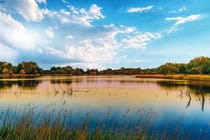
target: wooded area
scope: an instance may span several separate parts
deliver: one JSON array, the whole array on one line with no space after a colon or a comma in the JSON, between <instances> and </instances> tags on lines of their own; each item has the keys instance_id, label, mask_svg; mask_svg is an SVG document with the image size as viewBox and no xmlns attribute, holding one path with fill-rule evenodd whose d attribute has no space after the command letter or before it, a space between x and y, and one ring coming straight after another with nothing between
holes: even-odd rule
<instances>
[{"instance_id":1,"label":"wooded area","mask_svg":"<svg viewBox=\"0 0 210 140\"><path fill-rule=\"evenodd\" d=\"M201 57L197 57L193 59L188 63L167 63L160 66L156 68L148 68L144 69L140 68L127 68L113 69L109 68L104 70L92 69L82 70L84 69L78 68L73 68L70 66L64 66L62 67L58 66L54 66L47 70L40 68L36 62L22 62L15 66L8 62L0 62L0 73L3 75L10 75L19 74L23 75L28 74L59 74L80 75L96 75L100 74L111 75L118 75L123 74L127 75L140 74L210 74L210 58L202 56Z\"/></svg>"}]
</instances>

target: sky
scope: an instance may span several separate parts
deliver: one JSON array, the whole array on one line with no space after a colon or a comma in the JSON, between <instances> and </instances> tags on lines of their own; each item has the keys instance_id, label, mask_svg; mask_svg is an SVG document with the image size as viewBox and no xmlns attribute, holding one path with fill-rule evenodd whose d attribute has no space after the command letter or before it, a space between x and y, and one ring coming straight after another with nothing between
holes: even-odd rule
<instances>
[{"instance_id":1,"label":"sky","mask_svg":"<svg viewBox=\"0 0 210 140\"><path fill-rule=\"evenodd\" d=\"M0 0L0 61L7 61L13 64L17 64L23 61L34 61L38 63L40 67L49 68L52 66L60 66L71 65L72 67L89 68L97 68L99 69L128 67L139 68L148 68L157 67L167 62L180 63L186 63L195 57L202 56L210 56L210 0L116 0L24 0Z\"/></svg>"}]
</instances>

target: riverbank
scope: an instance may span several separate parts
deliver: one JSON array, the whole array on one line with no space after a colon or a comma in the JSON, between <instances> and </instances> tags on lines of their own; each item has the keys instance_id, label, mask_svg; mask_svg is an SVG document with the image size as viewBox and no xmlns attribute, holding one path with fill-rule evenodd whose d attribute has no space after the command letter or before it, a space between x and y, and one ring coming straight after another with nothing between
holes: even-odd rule
<instances>
[{"instance_id":1,"label":"riverbank","mask_svg":"<svg viewBox=\"0 0 210 140\"><path fill-rule=\"evenodd\" d=\"M203 80L207 81L210 81L210 75L200 75L184 74L172 74L168 75L158 74L139 74L141 75L136 75L136 78L151 78L166 79L171 79L186 80L200 80L205 81Z\"/></svg>"},{"instance_id":2,"label":"riverbank","mask_svg":"<svg viewBox=\"0 0 210 140\"><path fill-rule=\"evenodd\" d=\"M133 75L137 78L148 78L165 79L169 79L186 80L193 80L206 81L210 81L210 75L194 74L166 74L168 75L160 74L139 74L137 75ZM120 75L106 75L102 74L102 75L101 74L97 75L86 75L88 74L83 75L79 75L65 74L13 74L11 75L0 75L0 79L9 78L29 78L45 76L53 76L51 77L56 76L118 76Z\"/></svg>"},{"instance_id":3,"label":"riverbank","mask_svg":"<svg viewBox=\"0 0 210 140\"><path fill-rule=\"evenodd\" d=\"M39 74L3 74L5 75L0 74L0 79L9 78L26 78L39 77L43 75Z\"/></svg>"}]
</instances>

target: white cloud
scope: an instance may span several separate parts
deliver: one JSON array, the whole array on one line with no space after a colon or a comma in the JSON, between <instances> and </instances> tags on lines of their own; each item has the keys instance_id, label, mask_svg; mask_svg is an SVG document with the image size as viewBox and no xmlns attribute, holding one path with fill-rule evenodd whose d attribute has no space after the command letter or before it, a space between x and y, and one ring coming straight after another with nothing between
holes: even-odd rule
<instances>
[{"instance_id":1,"label":"white cloud","mask_svg":"<svg viewBox=\"0 0 210 140\"><path fill-rule=\"evenodd\" d=\"M89 68L90 69L96 69L101 70L106 69L104 68L106 67L102 66L102 62L101 64L93 63L84 63L82 62L78 63L79 62L71 64L70 65L75 68L78 67L76 68L81 68L85 70L85 69Z\"/></svg>"},{"instance_id":2,"label":"white cloud","mask_svg":"<svg viewBox=\"0 0 210 140\"><path fill-rule=\"evenodd\" d=\"M74 59L75 65L92 68L97 67L101 67L105 64L110 64L120 59L117 53L120 50L127 48L145 48L151 40L155 40L161 37L159 33L140 32L134 27L130 27L123 25L117 26L113 24L107 25L94 25L94 21L105 18L101 11L102 8L94 4L87 9L70 6L66 9L60 9L56 11L52 11L48 9L39 9L43 15L41 16L48 15L44 18L40 18L26 14L25 18L31 21L40 21L41 27L37 24L33 24L39 37L34 36L32 30L29 30L29 26L25 27L23 23L13 18L13 14L9 15L10 14L1 13L0 24L0 49L7 50L5 51L13 50L13 55L17 54L22 60L30 58L36 58L38 63L39 61L45 62L59 64L69 64ZM44 3L44 0L30 0L34 2ZM19 10L14 5L13 9ZM25 56L29 53L30 51L30 56ZM13 0L17 3L18 0ZM19 4L17 7L21 7ZM5 56L0 53L0 55Z\"/></svg>"},{"instance_id":3,"label":"white cloud","mask_svg":"<svg viewBox=\"0 0 210 140\"><path fill-rule=\"evenodd\" d=\"M49 28L45 29L45 34L50 38L54 38L54 33L52 27L47 27Z\"/></svg>"},{"instance_id":4,"label":"white cloud","mask_svg":"<svg viewBox=\"0 0 210 140\"><path fill-rule=\"evenodd\" d=\"M180 13L188 10L186 6L183 6L177 10L174 10L168 12L170 13Z\"/></svg>"},{"instance_id":5,"label":"white cloud","mask_svg":"<svg viewBox=\"0 0 210 140\"><path fill-rule=\"evenodd\" d=\"M182 7L178 10L180 12L187 11L187 8L184 6Z\"/></svg>"},{"instance_id":6,"label":"white cloud","mask_svg":"<svg viewBox=\"0 0 210 140\"><path fill-rule=\"evenodd\" d=\"M46 49L48 53L49 53L56 56L64 56L64 52L56 49L57 48L51 47L47 47Z\"/></svg>"},{"instance_id":7,"label":"white cloud","mask_svg":"<svg viewBox=\"0 0 210 140\"><path fill-rule=\"evenodd\" d=\"M11 17L11 15L8 15L4 13L0 13L1 18L0 19L0 29L1 27L0 34L1 42L7 46L9 46L15 48L26 49L30 49L35 47L35 43L34 41L35 37L33 33L25 28L22 24Z\"/></svg>"},{"instance_id":8,"label":"white cloud","mask_svg":"<svg viewBox=\"0 0 210 140\"><path fill-rule=\"evenodd\" d=\"M57 16L62 24L67 24L71 23L83 25L87 26L91 26L91 24L94 20L98 20L103 19L106 17L101 13L101 9L103 9L95 4L92 4L88 10L81 8L79 9L71 5L67 6L70 9L66 10L63 9L58 12L48 11L45 12L52 17Z\"/></svg>"},{"instance_id":9,"label":"white cloud","mask_svg":"<svg viewBox=\"0 0 210 140\"><path fill-rule=\"evenodd\" d=\"M46 10L45 8L44 13L47 15L52 18L53 18L57 17L62 24L78 24L86 26L91 26L91 24L94 20L98 20L103 19L106 17L101 13L101 9L103 9L95 4L92 4L89 9L80 8L80 9L75 7L71 5L68 5L68 10L64 9L62 9L58 11L54 11Z\"/></svg>"},{"instance_id":10,"label":"white cloud","mask_svg":"<svg viewBox=\"0 0 210 140\"><path fill-rule=\"evenodd\" d=\"M35 0L39 3L43 3L46 4L47 3L46 0Z\"/></svg>"},{"instance_id":11,"label":"white cloud","mask_svg":"<svg viewBox=\"0 0 210 140\"><path fill-rule=\"evenodd\" d=\"M121 29L120 30L121 33L131 33L135 31L136 30L135 27L129 27L122 25L120 25Z\"/></svg>"},{"instance_id":12,"label":"white cloud","mask_svg":"<svg viewBox=\"0 0 210 140\"><path fill-rule=\"evenodd\" d=\"M169 17L165 18L165 20L170 21L175 21L175 24L169 28L168 33L170 33L174 32L178 30L177 27L178 25L185 24L185 23L194 21L199 20L201 19L201 15L199 14L194 14L196 15L192 15L185 17Z\"/></svg>"},{"instance_id":13,"label":"white cloud","mask_svg":"<svg viewBox=\"0 0 210 140\"><path fill-rule=\"evenodd\" d=\"M16 54L17 53L13 50L15 49L13 49L8 46L6 46L6 45L1 43L2 42L0 38L0 50L1 50L0 53L0 60L3 61L13 62L15 58Z\"/></svg>"},{"instance_id":14,"label":"white cloud","mask_svg":"<svg viewBox=\"0 0 210 140\"><path fill-rule=\"evenodd\" d=\"M67 55L69 59L73 59L77 58L81 63L74 64L84 67L94 68L95 66L99 67L103 67L100 65L116 62L119 58L119 56L117 56L117 50L119 49L130 48L145 48L150 41L155 40L161 38L161 34L157 33L152 34L148 32L144 33L139 33L135 28L122 25L119 27L117 27L113 25L107 25L99 28L102 30L96 30L99 32L94 32L94 35L88 35L88 37L83 38L79 40L75 37L73 38L69 44L67 44L66 49L67 49L66 54Z\"/></svg>"},{"instance_id":15,"label":"white cloud","mask_svg":"<svg viewBox=\"0 0 210 140\"><path fill-rule=\"evenodd\" d=\"M194 14L196 15L192 15L185 17L167 17L166 20L169 21L176 21L175 26L189 22L198 20L202 17L201 16L200 14Z\"/></svg>"},{"instance_id":16,"label":"white cloud","mask_svg":"<svg viewBox=\"0 0 210 140\"><path fill-rule=\"evenodd\" d=\"M90 17L88 18L93 19L97 19L97 20L105 18L105 16L101 13L101 9L103 8L96 6L98 5L95 4L91 5L91 6L89 10L89 12L88 12Z\"/></svg>"},{"instance_id":17,"label":"white cloud","mask_svg":"<svg viewBox=\"0 0 210 140\"><path fill-rule=\"evenodd\" d=\"M119 46L114 38L116 36L112 33L114 32L109 32L104 36L96 38L92 37L88 39L83 39L79 41L77 41L77 43L74 42L68 45L66 48L68 48L68 57L72 59L75 58L79 59L79 60L84 62L95 63L110 62L114 59L115 55L115 49Z\"/></svg>"},{"instance_id":18,"label":"white cloud","mask_svg":"<svg viewBox=\"0 0 210 140\"><path fill-rule=\"evenodd\" d=\"M125 36L121 41L121 45L126 48L145 48L147 45L149 41L154 40L161 38L161 34L159 33L155 33L153 34L148 32L144 33L138 33L137 31L137 33Z\"/></svg>"},{"instance_id":19,"label":"white cloud","mask_svg":"<svg viewBox=\"0 0 210 140\"><path fill-rule=\"evenodd\" d=\"M160 6L158 9L159 10L163 10L163 7Z\"/></svg>"},{"instance_id":20,"label":"white cloud","mask_svg":"<svg viewBox=\"0 0 210 140\"><path fill-rule=\"evenodd\" d=\"M142 12L151 10L154 6L152 5L145 7L133 7L129 8L127 12L132 13L138 12Z\"/></svg>"},{"instance_id":21,"label":"white cloud","mask_svg":"<svg viewBox=\"0 0 210 140\"><path fill-rule=\"evenodd\" d=\"M167 32L169 34L173 32L178 31L178 30L176 26L173 26L169 28Z\"/></svg>"},{"instance_id":22,"label":"white cloud","mask_svg":"<svg viewBox=\"0 0 210 140\"><path fill-rule=\"evenodd\" d=\"M72 35L68 35L64 38L67 40L72 40L73 38L73 36Z\"/></svg>"},{"instance_id":23,"label":"white cloud","mask_svg":"<svg viewBox=\"0 0 210 140\"><path fill-rule=\"evenodd\" d=\"M4 8L0 8L4 11L8 12L12 14L17 14L17 13L22 16L25 20L29 21L33 21L36 22L41 21L44 17L43 13L43 9L40 9L37 3L37 2L40 3L46 3L46 1L44 0L35 0L37 1L33 0L5 0L3 4L2 2L2 7Z\"/></svg>"},{"instance_id":24,"label":"white cloud","mask_svg":"<svg viewBox=\"0 0 210 140\"><path fill-rule=\"evenodd\" d=\"M61 0L63 3L68 4L70 2L66 0Z\"/></svg>"}]
</instances>

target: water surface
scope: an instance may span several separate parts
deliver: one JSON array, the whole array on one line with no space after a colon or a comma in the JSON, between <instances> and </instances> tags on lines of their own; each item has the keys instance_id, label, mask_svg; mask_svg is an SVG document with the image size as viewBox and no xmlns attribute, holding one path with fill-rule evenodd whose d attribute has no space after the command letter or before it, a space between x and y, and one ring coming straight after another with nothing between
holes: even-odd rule
<instances>
[{"instance_id":1,"label":"water surface","mask_svg":"<svg viewBox=\"0 0 210 140\"><path fill-rule=\"evenodd\" d=\"M28 79L6 79L0 80L0 110L4 113L8 108L16 111L25 109L26 108L36 108L33 110L47 112L52 111L65 110L71 114L72 121L75 125L85 119L87 115L91 116L89 121L94 125L98 121L106 120L105 122L109 127L113 122L121 124L132 124L141 118L153 131L165 131L166 128L168 133L174 133L175 128L179 128L179 134L189 134L193 137L190 138L199 138L205 135L206 139L210 138L209 130L210 118L210 82L177 80L155 79L144 79L136 78L133 76L90 76L68 77L62 76L64 77L43 77Z\"/></svg>"}]
</instances>

